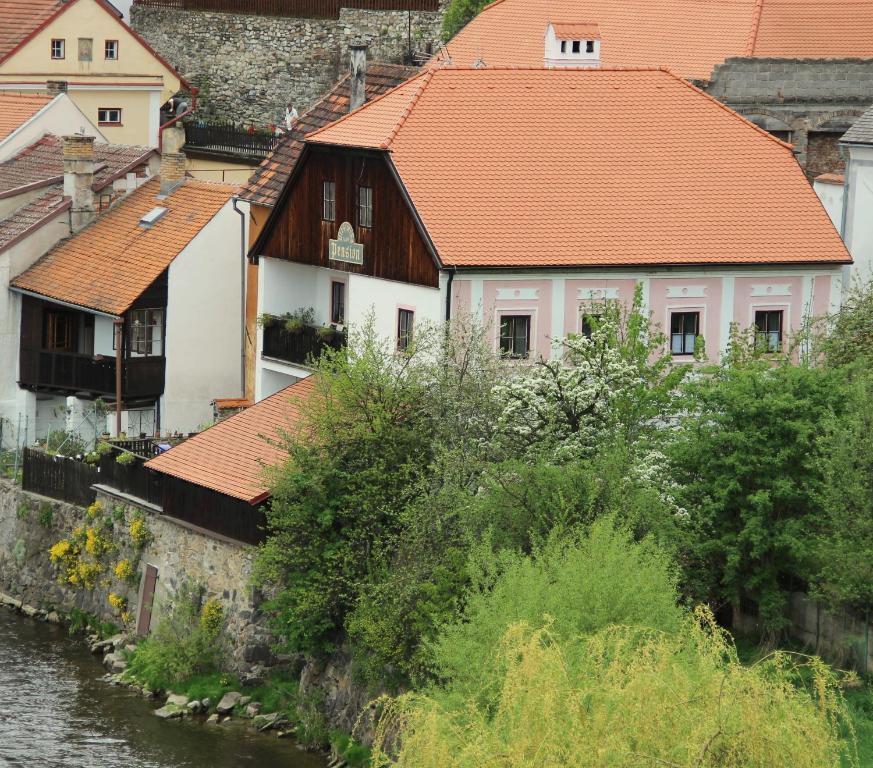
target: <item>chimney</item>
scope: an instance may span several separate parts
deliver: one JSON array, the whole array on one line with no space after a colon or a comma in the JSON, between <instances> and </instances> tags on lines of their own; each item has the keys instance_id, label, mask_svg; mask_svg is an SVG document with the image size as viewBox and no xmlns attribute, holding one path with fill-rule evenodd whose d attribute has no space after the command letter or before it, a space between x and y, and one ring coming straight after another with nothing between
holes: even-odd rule
<instances>
[{"instance_id":1,"label":"chimney","mask_svg":"<svg viewBox=\"0 0 873 768\"><path fill-rule=\"evenodd\" d=\"M71 228L73 233L78 232L92 220L95 214L94 204L93 185L95 167L93 146L94 137L75 134L63 137L63 145L64 195L72 199L71 214Z\"/></svg>"},{"instance_id":2,"label":"chimney","mask_svg":"<svg viewBox=\"0 0 873 768\"><path fill-rule=\"evenodd\" d=\"M66 93L68 89L68 84L66 81L48 80L46 83L46 90L49 96L54 97L62 93Z\"/></svg>"},{"instance_id":3,"label":"chimney","mask_svg":"<svg viewBox=\"0 0 873 768\"><path fill-rule=\"evenodd\" d=\"M350 111L362 106L366 100L366 90L367 44L363 42L352 42L350 46Z\"/></svg>"},{"instance_id":4,"label":"chimney","mask_svg":"<svg viewBox=\"0 0 873 768\"><path fill-rule=\"evenodd\" d=\"M186 170L186 155L182 152L164 152L161 157L160 176L161 181L160 186L160 196L167 196L184 183Z\"/></svg>"}]
</instances>

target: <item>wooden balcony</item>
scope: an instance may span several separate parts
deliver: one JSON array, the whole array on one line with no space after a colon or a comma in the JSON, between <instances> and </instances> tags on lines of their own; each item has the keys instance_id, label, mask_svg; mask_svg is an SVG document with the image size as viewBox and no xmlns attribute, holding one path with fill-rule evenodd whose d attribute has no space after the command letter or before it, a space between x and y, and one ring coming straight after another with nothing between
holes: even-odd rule
<instances>
[{"instance_id":1,"label":"wooden balcony","mask_svg":"<svg viewBox=\"0 0 873 768\"><path fill-rule=\"evenodd\" d=\"M238 157L258 161L268 156L277 146L282 136L276 135L274 130L267 130L250 126L241 126L230 123L192 121L184 122L185 138L184 148L186 152Z\"/></svg>"},{"instance_id":2,"label":"wooden balcony","mask_svg":"<svg viewBox=\"0 0 873 768\"><path fill-rule=\"evenodd\" d=\"M324 350L329 348L336 350L342 349L346 345L347 337L345 331L336 331L331 337L325 337L317 328L310 326L305 326L298 332L288 332L280 322L264 328L262 356L274 358L298 365L311 366Z\"/></svg>"}]
</instances>

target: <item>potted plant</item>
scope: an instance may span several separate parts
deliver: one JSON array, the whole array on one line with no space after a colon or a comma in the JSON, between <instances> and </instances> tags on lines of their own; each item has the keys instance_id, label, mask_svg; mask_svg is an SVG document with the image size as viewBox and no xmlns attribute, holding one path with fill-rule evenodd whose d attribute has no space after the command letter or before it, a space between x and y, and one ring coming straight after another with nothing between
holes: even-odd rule
<instances>
[{"instance_id":1,"label":"potted plant","mask_svg":"<svg viewBox=\"0 0 873 768\"><path fill-rule=\"evenodd\" d=\"M317 329L317 334L319 339L324 342L329 342L333 339L337 332L335 328L331 326L322 326Z\"/></svg>"}]
</instances>

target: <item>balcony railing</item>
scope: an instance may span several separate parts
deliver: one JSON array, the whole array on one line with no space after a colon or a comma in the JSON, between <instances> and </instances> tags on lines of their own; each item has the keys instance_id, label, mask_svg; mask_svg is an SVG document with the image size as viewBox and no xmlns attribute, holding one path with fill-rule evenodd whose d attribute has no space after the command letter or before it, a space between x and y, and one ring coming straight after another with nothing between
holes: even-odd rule
<instances>
[{"instance_id":1,"label":"balcony railing","mask_svg":"<svg viewBox=\"0 0 873 768\"><path fill-rule=\"evenodd\" d=\"M332 334L327 336L317 328L310 326L304 326L299 332L289 332L281 322L264 327L262 356L275 358L299 365L311 365L321 354L327 348L338 350L343 348L346 344L346 331L336 331Z\"/></svg>"},{"instance_id":2,"label":"balcony railing","mask_svg":"<svg viewBox=\"0 0 873 768\"><path fill-rule=\"evenodd\" d=\"M31 386L89 392L96 394L113 394L115 390L115 359L110 357L97 357L72 353L22 348L20 355L20 383Z\"/></svg>"},{"instance_id":3,"label":"balcony railing","mask_svg":"<svg viewBox=\"0 0 873 768\"><path fill-rule=\"evenodd\" d=\"M192 121L186 121L184 125L186 150L199 150L205 152L262 159L275 149L281 137L276 135L274 131L227 123Z\"/></svg>"}]
</instances>

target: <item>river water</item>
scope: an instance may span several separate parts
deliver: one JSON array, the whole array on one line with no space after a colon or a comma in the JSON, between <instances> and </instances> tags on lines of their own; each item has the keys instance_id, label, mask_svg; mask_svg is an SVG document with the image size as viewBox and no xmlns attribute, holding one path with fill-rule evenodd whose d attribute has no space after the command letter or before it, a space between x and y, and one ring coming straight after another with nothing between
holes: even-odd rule
<instances>
[{"instance_id":1,"label":"river water","mask_svg":"<svg viewBox=\"0 0 873 768\"><path fill-rule=\"evenodd\" d=\"M0 767L45 768L291 768L323 768L324 760L296 749L292 743L230 726L206 726L199 720L165 722L151 714L156 702L149 702L125 688L110 686L98 679L104 672L98 660L78 641L70 640L63 628L37 622L0 608Z\"/></svg>"}]
</instances>

